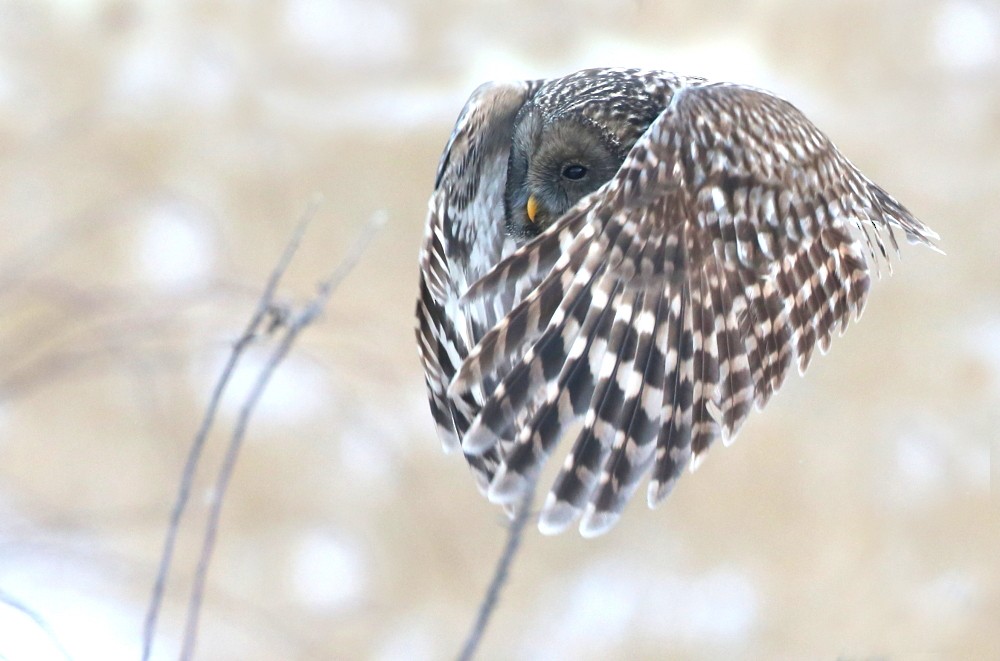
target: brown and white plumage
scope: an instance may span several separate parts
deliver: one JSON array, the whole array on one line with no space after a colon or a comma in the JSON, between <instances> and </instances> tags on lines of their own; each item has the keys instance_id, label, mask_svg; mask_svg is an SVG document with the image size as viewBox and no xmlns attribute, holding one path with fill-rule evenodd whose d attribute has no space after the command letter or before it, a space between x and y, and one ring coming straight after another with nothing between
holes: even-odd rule
<instances>
[{"instance_id":1,"label":"brown and white plumage","mask_svg":"<svg viewBox=\"0 0 1000 661\"><path fill-rule=\"evenodd\" d=\"M417 334L435 421L446 446L461 446L483 490L492 501L512 506L533 480L563 434L581 427L544 504L539 525L544 532L559 532L581 516L580 531L587 536L603 533L614 523L643 477L649 474L648 501L652 507L668 495L685 466L696 467L717 437L729 444L754 406L762 408L795 363L803 373L817 345L825 353L834 332L862 313L870 283L870 267L898 248L895 232L932 247L936 235L844 158L821 132L789 103L760 90L653 71L596 69L553 80L484 85L475 92L461 114L440 165L422 252ZM566 167L565 153L580 153L586 176L613 171L611 178L591 182Z\"/></svg>"}]
</instances>

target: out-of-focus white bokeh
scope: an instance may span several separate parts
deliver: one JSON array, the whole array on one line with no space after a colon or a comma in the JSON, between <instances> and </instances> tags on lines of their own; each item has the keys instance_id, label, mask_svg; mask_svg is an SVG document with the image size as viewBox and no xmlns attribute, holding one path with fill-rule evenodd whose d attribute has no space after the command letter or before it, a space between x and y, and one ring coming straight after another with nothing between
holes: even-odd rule
<instances>
[{"instance_id":1,"label":"out-of-focus white bokeh","mask_svg":"<svg viewBox=\"0 0 1000 661\"><path fill-rule=\"evenodd\" d=\"M280 369L256 411L226 501L207 593L197 657L207 659L448 659L459 649L503 542L505 517L479 495L461 457L441 453L424 397L412 328L419 240L437 159L466 96L485 79L551 77L594 65L648 66L770 88L795 102L866 172L941 234L945 257L911 245L875 285L864 318L747 424L733 448L718 447L656 512L635 501L612 533L595 540L529 533L482 649L483 658L997 658L1000 654L1000 506L992 490L1000 431L1000 193L1000 6L986 0L798 3L787 1L505 3L287 0L263 3L82 0L0 0L0 598L0 656L12 660L138 658L143 618L184 458L229 347L243 327L286 239L317 192L325 198L278 298L292 308L305 302L372 214L387 213L388 224ZM153 658L176 658L212 480L236 415L267 355L263 346L252 349L223 404L181 538Z\"/></svg>"}]
</instances>

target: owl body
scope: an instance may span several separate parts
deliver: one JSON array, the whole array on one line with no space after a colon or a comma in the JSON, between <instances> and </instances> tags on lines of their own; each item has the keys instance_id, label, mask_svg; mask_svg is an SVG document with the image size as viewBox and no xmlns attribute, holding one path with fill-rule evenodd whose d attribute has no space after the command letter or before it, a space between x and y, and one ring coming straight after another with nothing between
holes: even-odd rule
<instances>
[{"instance_id":1,"label":"owl body","mask_svg":"<svg viewBox=\"0 0 1000 661\"><path fill-rule=\"evenodd\" d=\"M530 485L564 434L582 424L543 507L539 523L544 532L558 532L579 518L583 535L601 534L614 524L643 477L649 476L648 501L652 507L667 495L686 466L696 467L716 438L730 443L753 407L762 408L795 363L804 372L816 345L825 353L834 332L861 314L870 284L870 266L888 258L886 243L898 251L895 233L932 246L936 235L857 169L792 105L761 90L661 72L630 69L590 69L552 80L485 84L475 91L461 113L441 159L421 253L417 335L434 419L446 447L461 448L482 490L495 502L511 506Z\"/></svg>"}]
</instances>

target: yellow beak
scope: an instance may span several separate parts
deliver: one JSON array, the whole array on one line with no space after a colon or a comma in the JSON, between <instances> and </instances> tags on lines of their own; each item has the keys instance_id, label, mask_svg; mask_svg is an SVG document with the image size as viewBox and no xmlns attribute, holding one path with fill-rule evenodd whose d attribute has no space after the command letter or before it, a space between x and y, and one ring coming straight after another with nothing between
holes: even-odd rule
<instances>
[{"instance_id":1,"label":"yellow beak","mask_svg":"<svg viewBox=\"0 0 1000 661\"><path fill-rule=\"evenodd\" d=\"M534 195L530 195L527 201L526 208L527 216L530 222L534 223L535 219L538 209L538 204L536 199Z\"/></svg>"}]
</instances>

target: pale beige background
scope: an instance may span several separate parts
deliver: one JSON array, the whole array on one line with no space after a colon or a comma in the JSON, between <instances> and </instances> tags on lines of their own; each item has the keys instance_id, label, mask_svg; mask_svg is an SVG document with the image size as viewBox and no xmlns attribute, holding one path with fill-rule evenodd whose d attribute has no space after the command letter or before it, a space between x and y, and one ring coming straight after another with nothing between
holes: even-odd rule
<instances>
[{"instance_id":1,"label":"pale beige background","mask_svg":"<svg viewBox=\"0 0 1000 661\"><path fill-rule=\"evenodd\" d=\"M531 528L483 650L483 658L1000 659L1000 582L997 501L990 488L1000 420L1000 11L996 2L543 2L417 3L360 0L200 3L0 0L0 591L40 614L74 659L137 658L142 618L182 461L227 348L242 327L282 244L315 191L327 197L280 295L302 303L372 213L385 211L390 222L278 375L255 418L227 499L203 622L199 659L449 658L459 646L504 538L504 517L479 496L460 457L442 455L426 407L412 331L417 248L437 158L466 95L483 79L557 75L590 65L642 65L748 83L782 92L814 119L856 163L941 234L946 257L906 245L893 277L876 283L865 318L749 422L734 447L718 449L656 512L635 501L612 534L587 542L573 533L545 539ZM155 656L176 659L186 596L213 472L251 374L245 371L224 406L184 532ZM60 652L21 613L0 605L0 658L57 660Z\"/></svg>"}]
</instances>

